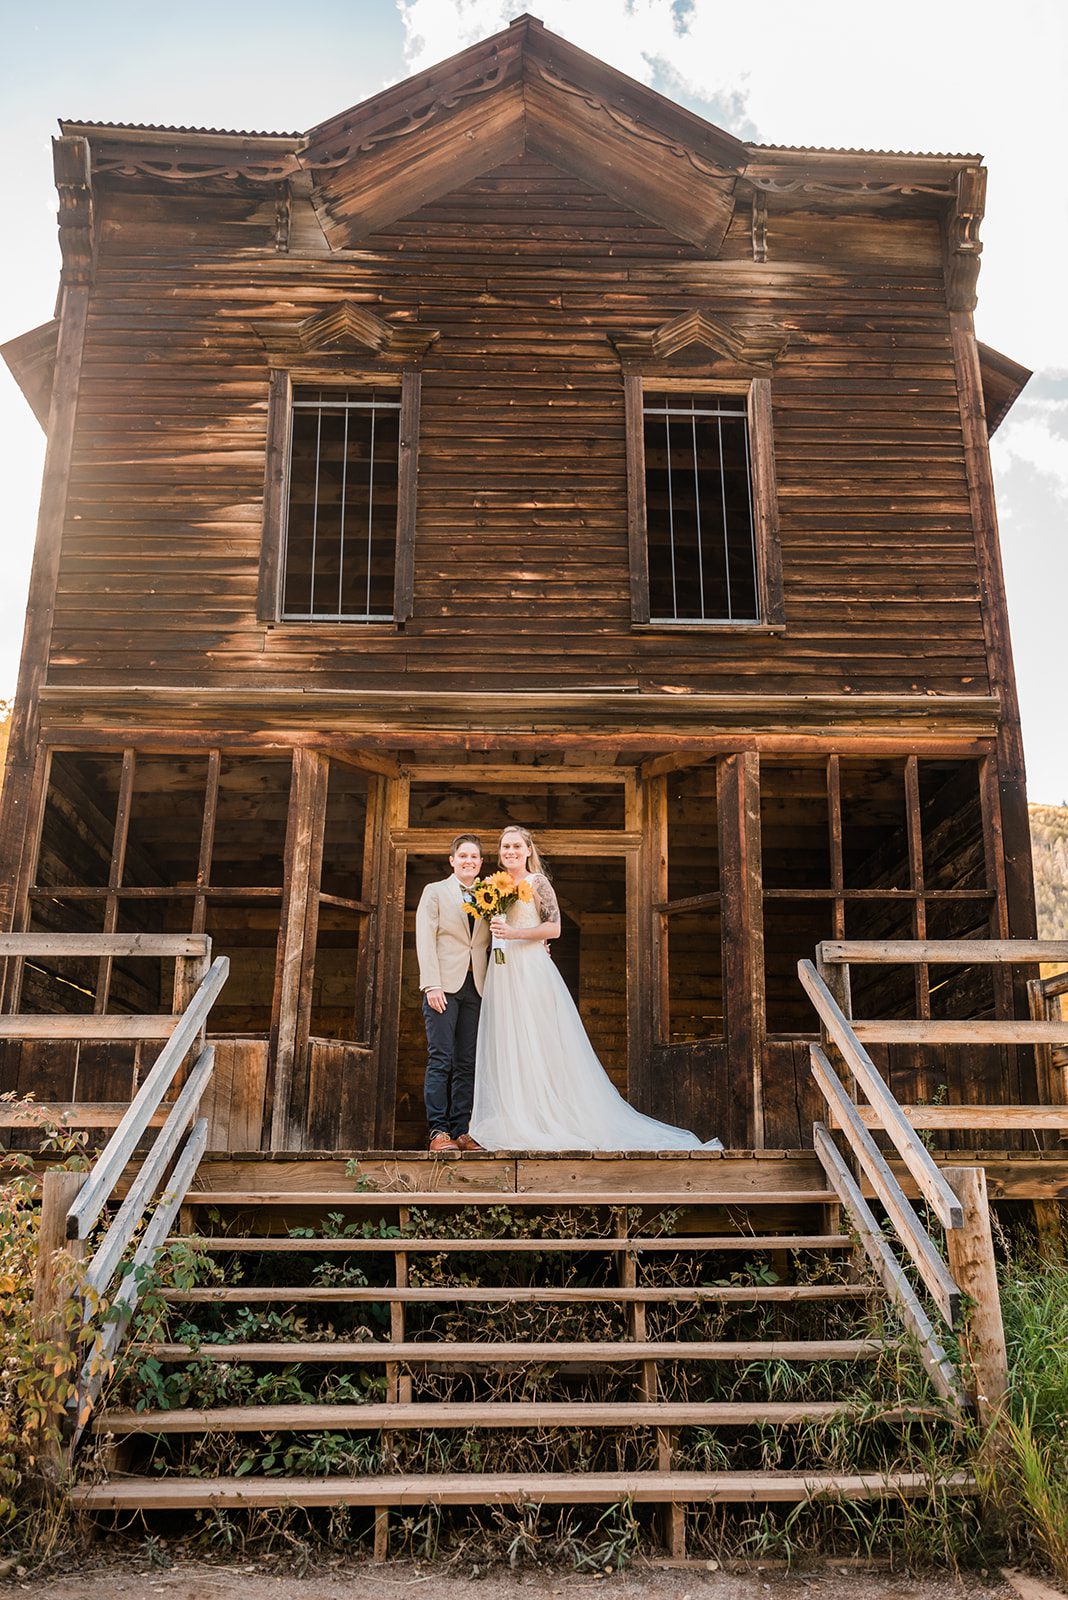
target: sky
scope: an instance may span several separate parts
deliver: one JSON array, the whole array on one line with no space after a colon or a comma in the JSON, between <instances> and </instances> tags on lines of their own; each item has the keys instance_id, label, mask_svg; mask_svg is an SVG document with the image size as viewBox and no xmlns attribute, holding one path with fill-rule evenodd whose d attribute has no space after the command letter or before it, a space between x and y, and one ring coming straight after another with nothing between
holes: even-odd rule
<instances>
[{"instance_id":1,"label":"sky","mask_svg":"<svg viewBox=\"0 0 1068 1600\"><path fill-rule=\"evenodd\" d=\"M976 325L980 339L1034 370L1034 377L992 442L1031 800L1068 804L1068 752L1063 671L1068 654L1068 331L1062 273L1068 242L1068 190L1049 170L1049 151L1062 147L1068 63L1068 10L1060 0L899 0L892 6L853 0L765 0L759 11L720 0L525 0L548 27L742 138L766 143L980 153L990 174ZM303 130L502 27L519 15L520 0L325 0L301 9L275 0L186 0L174 7L124 0L52 0L46 8L0 0L0 123L9 153L0 266L0 343L51 318L59 274L50 143L58 118L274 130ZM0 471L4 487L0 548L0 698L14 694L43 457L43 435L6 368L0 368Z\"/></svg>"}]
</instances>

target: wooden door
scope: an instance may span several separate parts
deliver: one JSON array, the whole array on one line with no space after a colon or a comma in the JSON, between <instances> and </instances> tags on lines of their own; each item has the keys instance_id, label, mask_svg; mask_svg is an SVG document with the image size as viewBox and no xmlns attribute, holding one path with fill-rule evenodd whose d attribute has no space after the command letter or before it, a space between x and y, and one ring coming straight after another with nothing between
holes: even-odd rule
<instances>
[{"instance_id":1,"label":"wooden door","mask_svg":"<svg viewBox=\"0 0 1068 1600\"><path fill-rule=\"evenodd\" d=\"M557 950L561 973L572 992L595 1049L620 1092L632 1095L631 1063L637 920L630 912L634 867L642 839L631 827L620 773L600 781L613 797L602 806L611 826L595 827L576 821L565 826L539 827L537 795L511 793L476 773L449 810L446 776L436 785L431 769L417 769L410 827L394 828L388 879L390 903L379 990L382 1021L378 1062L378 1097L384 1118L379 1125L382 1144L419 1148L426 1132L421 1095L425 1048L414 947L414 913L423 884L447 873L448 848L455 833L471 831L482 837L486 871L495 869L496 837L511 815L530 817L537 840L544 850L572 944ZM572 801L573 776L565 770L543 774L542 787ZM449 826L428 825L427 814L446 813ZM540 814L553 815L551 803Z\"/></svg>"}]
</instances>

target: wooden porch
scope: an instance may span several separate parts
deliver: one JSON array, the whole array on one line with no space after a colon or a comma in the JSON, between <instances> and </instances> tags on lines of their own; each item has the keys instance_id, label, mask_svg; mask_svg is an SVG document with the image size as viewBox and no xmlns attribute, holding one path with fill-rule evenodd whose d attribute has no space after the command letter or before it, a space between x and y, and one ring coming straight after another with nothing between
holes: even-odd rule
<instances>
[{"instance_id":1,"label":"wooden porch","mask_svg":"<svg viewBox=\"0 0 1068 1600\"><path fill-rule=\"evenodd\" d=\"M208 1100L209 1148L219 1151L418 1150L424 1138L421 1092L425 1052L414 957L414 910L423 885L441 871L455 832L477 831L491 860L500 828L517 817L532 826L549 860L565 923L555 954L596 1050L618 1088L646 1111L742 1150L806 1146L819 1105L807 1063L816 1023L795 968L823 940L1007 937L1013 890L1002 841L996 754L981 742L872 740L820 749L763 735L755 749L613 750L592 742L537 759L498 736L490 753L447 756L414 742L392 753L360 747L253 751L246 745L174 750L146 740L119 748L42 750L21 893L21 925L44 939L36 960L8 962L5 1009L33 1020L22 1035L0 1018L3 1088L15 1093L98 1106L103 1127L139 1075L150 1016L159 1030L175 981L174 957L59 955L67 938L209 939L231 962L231 977L212 1019L217 1064ZM1039 1098L1033 1058L1004 1034L965 1051L950 1024L977 1016L1007 1024L1027 1010L1026 990L1008 969L955 965L932 980L929 963L862 966L853 978L863 1010L896 1025L871 1045L902 1103L1031 1104ZM939 1053L919 1052L911 1023L940 1027ZM63 1016L81 1019L67 1036Z\"/></svg>"}]
</instances>

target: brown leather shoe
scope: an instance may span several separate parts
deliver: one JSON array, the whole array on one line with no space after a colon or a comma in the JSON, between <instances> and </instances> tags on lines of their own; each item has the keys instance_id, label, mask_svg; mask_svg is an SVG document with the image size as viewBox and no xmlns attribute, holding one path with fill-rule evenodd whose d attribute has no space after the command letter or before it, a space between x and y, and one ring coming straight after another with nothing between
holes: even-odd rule
<instances>
[{"instance_id":1,"label":"brown leather shoe","mask_svg":"<svg viewBox=\"0 0 1068 1600\"><path fill-rule=\"evenodd\" d=\"M484 1151L485 1147L481 1146L470 1134L465 1132L459 1135L455 1141L458 1148L463 1152L480 1152Z\"/></svg>"},{"instance_id":2,"label":"brown leather shoe","mask_svg":"<svg viewBox=\"0 0 1068 1600\"><path fill-rule=\"evenodd\" d=\"M428 1146L430 1153L438 1153L459 1152L460 1146L447 1132L439 1131L432 1134Z\"/></svg>"}]
</instances>

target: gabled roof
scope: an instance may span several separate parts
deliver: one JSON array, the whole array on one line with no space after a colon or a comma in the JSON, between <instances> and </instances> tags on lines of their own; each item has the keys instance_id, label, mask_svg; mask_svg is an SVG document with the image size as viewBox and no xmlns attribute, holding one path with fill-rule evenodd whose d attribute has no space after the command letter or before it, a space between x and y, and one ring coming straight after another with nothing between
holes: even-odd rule
<instances>
[{"instance_id":1,"label":"gabled roof","mask_svg":"<svg viewBox=\"0 0 1068 1600\"><path fill-rule=\"evenodd\" d=\"M321 124L308 134L297 159L313 179L313 199L330 246L344 248L506 161L529 152L594 185L687 241L710 251L718 250L733 211L735 181L749 160L744 143L549 32L535 17L522 16L501 32Z\"/></svg>"},{"instance_id":2,"label":"gabled roof","mask_svg":"<svg viewBox=\"0 0 1068 1600\"><path fill-rule=\"evenodd\" d=\"M975 236L982 209L982 170L977 156L830 149L745 143L547 30L538 19L524 14L504 30L300 134L63 121L63 133L89 142L94 180L148 179L217 191L235 181L263 185L296 182L314 205L329 248L356 248L369 235L527 151L575 176L711 255L719 252L738 193L749 204L836 210L847 204L879 208L905 201L961 221L960 236L952 245L961 282L953 290L962 305L973 304L979 249Z\"/></svg>"}]
</instances>

